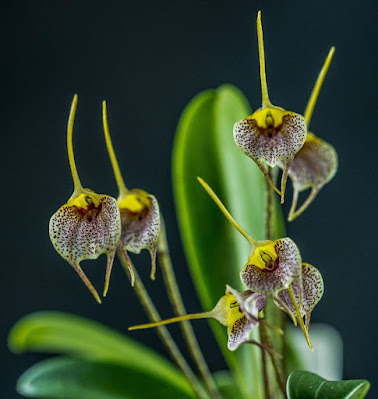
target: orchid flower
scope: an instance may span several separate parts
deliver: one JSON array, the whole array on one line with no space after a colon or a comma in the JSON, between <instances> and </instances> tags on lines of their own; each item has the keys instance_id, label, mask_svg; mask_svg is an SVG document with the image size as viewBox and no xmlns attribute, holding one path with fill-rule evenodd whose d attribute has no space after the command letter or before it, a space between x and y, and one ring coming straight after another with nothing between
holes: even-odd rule
<instances>
[{"instance_id":1,"label":"orchid flower","mask_svg":"<svg viewBox=\"0 0 378 399\"><path fill-rule=\"evenodd\" d=\"M263 33L261 21L261 12L258 12L257 27L260 66L260 72L262 96L262 107L249 116L235 123L233 130L234 138L236 144L240 149L244 153L254 161L263 173L268 182L277 193L281 195L281 204L284 200L287 177L290 165L294 157L302 147L305 141L307 132L305 120L302 115L284 109L273 105L269 98L266 78ZM269 173L263 163L273 168L280 161L284 164L284 168L281 183L281 192L274 184Z\"/></svg>"},{"instance_id":2,"label":"orchid flower","mask_svg":"<svg viewBox=\"0 0 378 399\"><path fill-rule=\"evenodd\" d=\"M111 139L107 119L106 103L104 100L103 105L103 125L106 144L119 192L117 200L121 219L122 231L120 241L120 250L122 255L125 259L132 277L132 285L133 283L133 269L127 251L138 254L144 249L149 250L151 257L151 279L155 279L156 263L156 254L157 242L160 231L160 215L158 202L154 196L141 189L128 189L125 185L114 150Z\"/></svg>"},{"instance_id":3,"label":"orchid flower","mask_svg":"<svg viewBox=\"0 0 378 399\"><path fill-rule=\"evenodd\" d=\"M295 326L298 320L310 348L312 349L310 338L300 313L300 309L303 299L302 262L301 255L294 241L287 237L275 240L266 240L262 241L256 240L247 233L235 220L208 184L202 179L198 177L198 180L228 220L247 240L251 246L251 251L247 261L240 274L241 280L248 289L261 295L270 297L285 310L291 318ZM300 297L298 298L291 294L292 306L288 306L286 301L282 300L280 293L285 290L291 291L294 284L297 288Z\"/></svg>"},{"instance_id":4,"label":"orchid flower","mask_svg":"<svg viewBox=\"0 0 378 399\"><path fill-rule=\"evenodd\" d=\"M78 97L75 95L72 102L67 131L67 143L69 163L74 184L74 192L67 202L51 217L49 225L49 235L55 249L76 271L98 303L102 303L100 297L80 266L80 262L87 259L96 259L102 254L107 254L107 264L104 291L104 297L108 289L111 271L121 232L121 221L116 199L104 194L98 194L89 189L82 187L77 171L74 157L72 140L74 120L77 106Z\"/></svg>"},{"instance_id":5,"label":"orchid flower","mask_svg":"<svg viewBox=\"0 0 378 399\"><path fill-rule=\"evenodd\" d=\"M338 159L336 151L332 145L317 137L312 133L308 132L306 140L303 146L293 159L288 174L292 181L294 190L292 204L288 219L290 222L303 213L315 198L324 185L328 183L336 174L338 166ZM318 76L306 108L304 115L307 127L309 127L313 111L323 82L328 70L336 48L332 47ZM298 200L299 193L310 188L311 190L309 195L299 209L296 209ZM284 164L280 162L277 164L284 169Z\"/></svg>"},{"instance_id":6,"label":"orchid flower","mask_svg":"<svg viewBox=\"0 0 378 399\"><path fill-rule=\"evenodd\" d=\"M132 326L128 330L134 330L157 327L164 325L187 320L210 318L214 318L227 328L228 334L228 349L232 351L236 350L241 344L246 343L256 344L264 349L266 349L275 355L277 355L273 350L262 345L250 339L250 333L259 323L263 323L268 327L280 333L283 332L278 328L273 326L258 318L259 314L266 305L266 298L249 290L239 292L227 285L225 295L221 297L217 304L211 311L186 315L172 318L157 322L147 324Z\"/></svg>"}]
</instances>

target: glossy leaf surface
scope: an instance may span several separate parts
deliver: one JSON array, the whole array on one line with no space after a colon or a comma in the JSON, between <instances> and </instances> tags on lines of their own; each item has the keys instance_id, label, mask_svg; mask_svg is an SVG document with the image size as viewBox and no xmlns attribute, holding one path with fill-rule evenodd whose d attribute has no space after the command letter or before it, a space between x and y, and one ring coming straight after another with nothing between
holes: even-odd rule
<instances>
[{"instance_id":1,"label":"glossy leaf surface","mask_svg":"<svg viewBox=\"0 0 378 399\"><path fill-rule=\"evenodd\" d=\"M43 361L33 366L20 377L16 388L20 394L30 398L79 399L128 399L153 398L175 399L179 398L186 399L195 399L195 396L190 389L173 385L165 379L145 371L124 365L63 358L56 358Z\"/></svg>"},{"instance_id":2,"label":"glossy leaf surface","mask_svg":"<svg viewBox=\"0 0 378 399\"><path fill-rule=\"evenodd\" d=\"M369 381L363 380L333 381L329 381L313 373L305 371L295 371L290 374L287 383L287 389L288 399L363 399L366 395L370 387Z\"/></svg>"},{"instance_id":3,"label":"glossy leaf surface","mask_svg":"<svg viewBox=\"0 0 378 399\"><path fill-rule=\"evenodd\" d=\"M123 365L167 381L184 389L190 389L185 377L167 360L152 350L127 337L96 322L77 316L60 312L40 312L26 316L16 323L9 335L9 347L15 352L35 351L53 353L64 353L82 359L104 361L110 363Z\"/></svg>"}]
</instances>

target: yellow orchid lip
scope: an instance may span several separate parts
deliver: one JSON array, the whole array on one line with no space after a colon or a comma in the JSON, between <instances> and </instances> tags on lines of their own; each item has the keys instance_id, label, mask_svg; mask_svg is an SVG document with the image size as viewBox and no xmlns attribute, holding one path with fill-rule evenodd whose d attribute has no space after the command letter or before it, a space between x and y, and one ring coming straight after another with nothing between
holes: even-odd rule
<instances>
[{"instance_id":1,"label":"yellow orchid lip","mask_svg":"<svg viewBox=\"0 0 378 399\"><path fill-rule=\"evenodd\" d=\"M94 193L83 193L78 196L73 198L68 201L67 205L71 206L75 206L80 210L86 211L89 210L101 208L101 201L98 195Z\"/></svg>"},{"instance_id":2,"label":"yellow orchid lip","mask_svg":"<svg viewBox=\"0 0 378 399\"><path fill-rule=\"evenodd\" d=\"M263 245L257 247L251 255L248 260L247 265L253 265L266 272L271 272L277 269L279 264L278 260L278 256L275 249L275 242L272 241L267 244Z\"/></svg>"},{"instance_id":3,"label":"yellow orchid lip","mask_svg":"<svg viewBox=\"0 0 378 399\"><path fill-rule=\"evenodd\" d=\"M261 108L245 119L249 120L253 120L252 119L256 121L257 127L261 133L268 135L269 138L273 136L269 136L269 132L274 131L277 133L281 128L284 122L284 117L290 113L282 108L278 107L265 107Z\"/></svg>"},{"instance_id":4,"label":"yellow orchid lip","mask_svg":"<svg viewBox=\"0 0 378 399\"><path fill-rule=\"evenodd\" d=\"M132 213L140 213L147 209L149 209L151 205L151 201L148 193L142 190L138 190L134 189L136 190L132 190L121 199L117 202L120 210L126 210Z\"/></svg>"}]
</instances>

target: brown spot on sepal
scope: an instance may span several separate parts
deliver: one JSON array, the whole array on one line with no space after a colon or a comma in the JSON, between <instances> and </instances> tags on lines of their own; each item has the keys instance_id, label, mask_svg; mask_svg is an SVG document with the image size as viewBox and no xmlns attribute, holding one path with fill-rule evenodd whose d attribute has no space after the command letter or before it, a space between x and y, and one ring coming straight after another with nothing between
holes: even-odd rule
<instances>
[{"instance_id":1,"label":"brown spot on sepal","mask_svg":"<svg viewBox=\"0 0 378 399\"><path fill-rule=\"evenodd\" d=\"M138 254L140 253L142 249L146 249L150 252L151 258L151 278L155 279L156 263L156 254L157 242L160 231L160 215L158 202L154 196L148 193L148 197L150 201L150 206L145 208L140 212L131 212L126 209L120 209L122 231L120 241L123 248L127 251Z\"/></svg>"}]
</instances>

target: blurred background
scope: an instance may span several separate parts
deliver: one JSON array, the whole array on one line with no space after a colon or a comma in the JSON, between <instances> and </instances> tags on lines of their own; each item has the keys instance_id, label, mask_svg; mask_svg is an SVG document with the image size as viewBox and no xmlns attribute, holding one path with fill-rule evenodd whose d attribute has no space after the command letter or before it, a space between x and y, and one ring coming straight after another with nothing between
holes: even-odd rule
<instances>
[{"instance_id":1,"label":"blurred background","mask_svg":"<svg viewBox=\"0 0 378 399\"><path fill-rule=\"evenodd\" d=\"M187 102L200 91L230 82L243 90L254 109L260 106L260 92L255 18L258 10L262 9L269 89L272 103L302 113L314 82L331 45L336 46L336 52L312 119L311 130L334 145L340 158L339 172L305 214L287 227L288 233L297 243L304 259L321 269L325 283L325 295L313 314L313 321L328 323L340 332L344 341L344 378L365 378L373 382L369 397L378 397L378 374L376 338L377 286L377 157L378 135L376 131L378 67L377 47L378 31L376 2L366 0L337 2L213 1L183 0L130 2L78 1L51 2L34 0L6 2L1 5L0 27L3 53L1 65L2 177L3 197L8 199L2 203L2 242L0 344L1 397L17 398L14 388L18 375L44 356L38 354L14 355L7 350L6 339L9 329L22 315L41 310L66 311L92 318L123 332L132 324L143 323L146 319L119 264L115 262L109 294L101 307L96 303L73 270L54 250L48 236L48 219L72 194L72 185L66 153L66 123L73 94L78 93L79 101L74 133L74 144L79 174L84 185L98 192L117 194L102 132L101 101L107 99L110 130L128 187L141 187L156 195L166 219L173 260L188 312L197 312L200 308L184 258L174 211L170 168L172 144L178 119ZM150 263L147 253L133 259L165 318L172 314L162 288L161 274L153 284L148 279ZM225 365L205 321L193 324L212 370L221 370ZM102 256L98 261L84 262L82 266L96 287L102 286L106 260ZM133 333L133 337L164 353L155 333L149 330ZM177 326L170 328L179 338Z\"/></svg>"}]
</instances>

